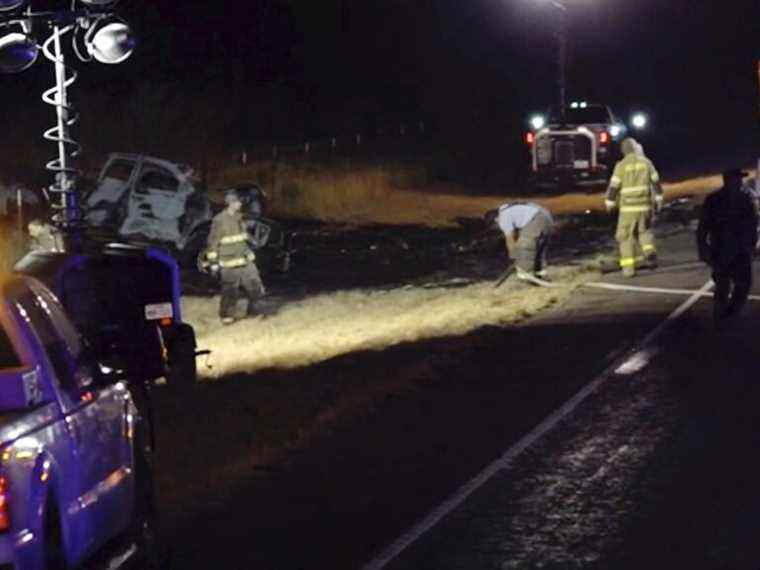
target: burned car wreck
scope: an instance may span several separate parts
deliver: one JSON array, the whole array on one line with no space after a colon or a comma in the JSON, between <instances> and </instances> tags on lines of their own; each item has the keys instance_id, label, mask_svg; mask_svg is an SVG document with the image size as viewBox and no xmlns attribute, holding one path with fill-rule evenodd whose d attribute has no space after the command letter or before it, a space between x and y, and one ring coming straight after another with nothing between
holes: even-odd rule
<instances>
[{"instance_id":1,"label":"burned car wreck","mask_svg":"<svg viewBox=\"0 0 760 570\"><path fill-rule=\"evenodd\" d=\"M223 207L210 201L207 192L199 187L192 168L166 160L137 154L114 153L110 155L97 178L95 188L83 199L85 223L91 236L106 239L116 237L130 243L162 246L174 255L182 266L195 267L199 255L205 247L212 218ZM243 212L252 237L251 242L261 260L263 271L287 271L290 265L289 238L281 225L275 221L265 217L265 193L255 182L234 186L243 201Z\"/></svg>"}]
</instances>

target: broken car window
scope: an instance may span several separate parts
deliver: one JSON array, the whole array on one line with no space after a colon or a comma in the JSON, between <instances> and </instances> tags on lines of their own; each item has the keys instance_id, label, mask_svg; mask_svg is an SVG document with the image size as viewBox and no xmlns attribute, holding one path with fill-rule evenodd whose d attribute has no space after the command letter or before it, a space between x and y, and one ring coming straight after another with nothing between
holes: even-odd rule
<instances>
[{"instance_id":1,"label":"broken car window","mask_svg":"<svg viewBox=\"0 0 760 570\"><path fill-rule=\"evenodd\" d=\"M138 186L139 191L157 190L164 191L176 192L178 188L178 181L170 172L154 167L150 167L142 173Z\"/></svg>"}]
</instances>

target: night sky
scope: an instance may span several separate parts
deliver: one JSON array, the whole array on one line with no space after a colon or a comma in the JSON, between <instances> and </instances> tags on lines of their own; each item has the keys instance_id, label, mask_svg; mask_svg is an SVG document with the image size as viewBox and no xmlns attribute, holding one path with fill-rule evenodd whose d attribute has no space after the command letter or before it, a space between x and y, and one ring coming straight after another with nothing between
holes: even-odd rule
<instances>
[{"instance_id":1,"label":"night sky","mask_svg":"<svg viewBox=\"0 0 760 570\"><path fill-rule=\"evenodd\" d=\"M271 1L254 3L225 2L222 10L212 11L208 2L184 2L180 13L175 2L123 2L124 11L139 11L142 3L156 6L147 27L169 30L167 44L145 36L144 53L132 63L136 66L155 60L155 52L169 47L168 73L187 77L212 71L197 68L206 65L217 67L256 97L256 92L281 85L315 112L375 108L387 112L435 112L462 113L473 105L478 113L524 113L525 108L541 108L553 100L556 50L554 35L557 11L543 0L433 0L365 2L342 0L312 0ZM571 21L570 94L622 106L646 106L680 121L711 120L719 108L734 120L754 111L757 98L753 62L760 54L760 3L755 0L710 1L676 0L567 0Z\"/></svg>"},{"instance_id":2,"label":"night sky","mask_svg":"<svg viewBox=\"0 0 760 570\"><path fill-rule=\"evenodd\" d=\"M116 9L133 25L141 44L129 62L112 67L74 62L82 77L72 93L82 112L81 135L89 146L149 147L155 152L173 136L186 140L200 135L218 145L240 145L252 141L284 141L352 132L386 122L423 119L453 139L465 141L475 137L519 139L526 117L555 100L557 11L545 0L386 0L382 2L338 0L263 0L259 2L226 2L122 0ZM705 1L683 0L566 0L570 21L569 98L606 102L625 119L631 109L649 109L659 133L684 133L700 138L727 137L758 122L758 100L754 61L760 57L760 4L757 0ZM3 121L19 135L49 121L52 112L37 100L41 88L50 82L51 68L39 62L32 70L2 79L8 103ZM155 116L165 109L175 110L176 117ZM116 134L102 140L110 125Z\"/></svg>"}]
</instances>

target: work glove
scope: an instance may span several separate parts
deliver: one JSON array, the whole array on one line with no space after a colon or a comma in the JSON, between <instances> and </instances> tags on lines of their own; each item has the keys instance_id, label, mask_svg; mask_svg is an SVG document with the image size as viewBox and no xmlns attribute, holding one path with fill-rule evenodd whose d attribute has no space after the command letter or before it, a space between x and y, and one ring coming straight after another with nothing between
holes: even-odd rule
<instances>
[{"instance_id":1,"label":"work glove","mask_svg":"<svg viewBox=\"0 0 760 570\"><path fill-rule=\"evenodd\" d=\"M609 200L605 200L604 204L607 212L610 212L615 209L616 203L613 201Z\"/></svg>"},{"instance_id":2,"label":"work glove","mask_svg":"<svg viewBox=\"0 0 760 570\"><path fill-rule=\"evenodd\" d=\"M662 209L663 208L664 200L663 196L655 196L655 210L654 208L655 213L659 213Z\"/></svg>"}]
</instances>

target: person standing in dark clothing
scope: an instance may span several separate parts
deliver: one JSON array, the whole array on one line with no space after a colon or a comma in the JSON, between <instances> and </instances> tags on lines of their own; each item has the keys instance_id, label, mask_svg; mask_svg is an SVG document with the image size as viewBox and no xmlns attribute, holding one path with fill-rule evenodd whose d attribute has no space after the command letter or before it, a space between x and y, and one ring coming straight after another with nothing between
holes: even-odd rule
<instances>
[{"instance_id":1,"label":"person standing in dark clothing","mask_svg":"<svg viewBox=\"0 0 760 570\"><path fill-rule=\"evenodd\" d=\"M754 201L742 188L742 179L746 174L737 168L723 172L724 187L707 197L704 203L697 231L698 250L700 259L710 265L715 286L714 307L714 322L720 327L725 320L738 315L747 300L752 283L752 257L757 241L758 212Z\"/></svg>"}]
</instances>

